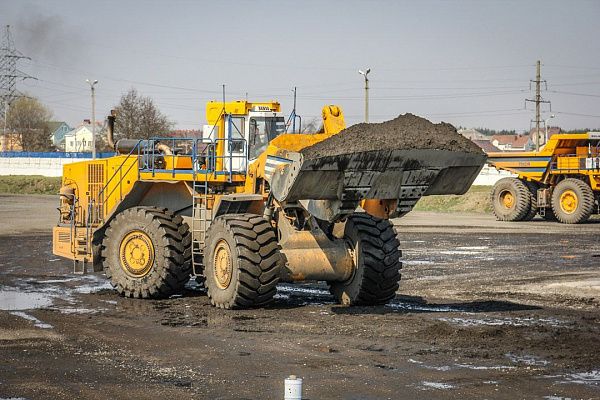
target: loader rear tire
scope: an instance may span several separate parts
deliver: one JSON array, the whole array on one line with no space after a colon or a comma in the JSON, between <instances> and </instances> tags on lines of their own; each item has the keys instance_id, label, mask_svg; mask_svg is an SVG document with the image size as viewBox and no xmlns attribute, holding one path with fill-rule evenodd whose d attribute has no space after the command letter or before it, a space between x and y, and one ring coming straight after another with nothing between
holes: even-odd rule
<instances>
[{"instance_id":1,"label":"loader rear tire","mask_svg":"<svg viewBox=\"0 0 600 400\"><path fill-rule=\"evenodd\" d=\"M502 178L494 185L491 196L493 211L498 221L521 221L527 216L531 209L531 193L527 186L520 180L516 178Z\"/></svg>"},{"instance_id":2,"label":"loader rear tire","mask_svg":"<svg viewBox=\"0 0 600 400\"><path fill-rule=\"evenodd\" d=\"M581 180L573 178L567 178L557 184L552 193L552 207L557 218L561 223L574 224L586 222L594 211L595 201L594 194L591 188L588 184Z\"/></svg>"},{"instance_id":3,"label":"loader rear tire","mask_svg":"<svg viewBox=\"0 0 600 400\"><path fill-rule=\"evenodd\" d=\"M205 284L211 302L214 306L225 309L254 307L268 304L276 293L276 286L279 281L282 261L276 234L270 223L263 216L252 214L232 214L218 217L212 222L206 234L207 238L204 254L204 275L206 279Z\"/></svg>"},{"instance_id":4,"label":"loader rear tire","mask_svg":"<svg viewBox=\"0 0 600 400\"><path fill-rule=\"evenodd\" d=\"M105 233L101 253L105 272L113 287L123 296L138 298L164 298L182 291L191 274L191 233L188 226L181 217L165 209L150 207L134 207L119 213L110 223Z\"/></svg>"},{"instance_id":5,"label":"loader rear tire","mask_svg":"<svg viewBox=\"0 0 600 400\"><path fill-rule=\"evenodd\" d=\"M330 282L330 291L342 305L375 305L384 304L395 297L401 277L400 272L402 265L400 260L401 252L396 234L391 223L387 220L377 218L364 213L356 213L348 216L345 227L344 236L350 244L354 252L355 268L353 276L345 282Z\"/></svg>"}]
</instances>

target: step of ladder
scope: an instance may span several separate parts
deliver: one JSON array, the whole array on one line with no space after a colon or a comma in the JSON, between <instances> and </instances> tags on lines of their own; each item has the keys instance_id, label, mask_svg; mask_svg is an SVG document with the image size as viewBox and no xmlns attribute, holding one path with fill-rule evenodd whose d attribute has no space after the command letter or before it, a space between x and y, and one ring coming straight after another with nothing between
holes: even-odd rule
<instances>
[{"instance_id":1,"label":"step of ladder","mask_svg":"<svg viewBox=\"0 0 600 400\"><path fill-rule=\"evenodd\" d=\"M73 266L73 273L79 275L83 275L87 273L87 264L85 260L85 259L81 261L75 260L74 259Z\"/></svg>"}]
</instances>

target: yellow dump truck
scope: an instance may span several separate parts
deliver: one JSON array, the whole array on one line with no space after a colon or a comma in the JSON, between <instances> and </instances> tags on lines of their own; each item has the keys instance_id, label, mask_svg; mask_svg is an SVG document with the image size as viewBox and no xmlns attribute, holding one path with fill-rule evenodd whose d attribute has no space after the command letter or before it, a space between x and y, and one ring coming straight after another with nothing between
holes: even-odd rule
<instances>
[{"instance_id":1,"label":"yellow dump truck","mask_svg":"<svg viewBox=\"0 0 600 400\"><path fill-rule=\"evenodd\" d=\"M117 291L126 297L155 298L178 293L192 276L203 282L213 306L225 308L261 306L272 300L278 283L313 280L327 282L333 294L340 303L369 305L385 303L394 296L399 284L401 268L399 242L389 219L408 213L422 195L461 194L468 190L486 160L483 153L446 150L386 148L384 141L377 149L369 134L355 144L353 151L344 151L343 144L328 155L304 152L312 146L330 140L346 127L342 111L337 105L323 107L323 130L314 134L286 133L285 120L278 102L209 102L206 108L207 123L200 138L159 138L148 140L122 139L113 144L114 115L109 117L109 141L118 154L112 158L65 164L60 195L60 223L53 229L53 252L74 261L75 272L84 273L90 266L95 272L104 271Z\"/></svg>"},{"instance_id":2,"label":"yellow dump truck","mask_svg":"<svg viewBox=\"0 0 600 400\"><path fill-rule=\"evenodd\" d=\"M498 169L508 171L517 176L504 178L494 185L491 196L493 210L498 220L509 221L529 221L537 214L548 220L558 220L563 223L575 224L587 221L592 214L599 213L600 189L600 132L554 134L538 152L497 152L488 154L488 163Z\"/></svg>"}]
</instances>

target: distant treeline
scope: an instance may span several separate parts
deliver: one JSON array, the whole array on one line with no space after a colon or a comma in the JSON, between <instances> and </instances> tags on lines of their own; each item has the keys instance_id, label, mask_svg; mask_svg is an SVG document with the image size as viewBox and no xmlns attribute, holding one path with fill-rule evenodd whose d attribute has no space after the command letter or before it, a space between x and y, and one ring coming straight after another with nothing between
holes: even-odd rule
<instances>
[{"instance_id":1,"label":"distant treeline","mask_svg":"<svg viewBox=\"0 0 600 400\"><path fill-rule=\"evenodd\" d=\"M458 129L473 129L481 133L486 136L501 135L515 135L519 133L515 130L497 130L480 127L474 128L468 128L460 126L459 125ZM599 132L600 128L584 128L582 129L562 130L563 133L576 133L595 132ZM526 131L520 134L527 134L528 132Z\"/></svg>"}]
</instances>

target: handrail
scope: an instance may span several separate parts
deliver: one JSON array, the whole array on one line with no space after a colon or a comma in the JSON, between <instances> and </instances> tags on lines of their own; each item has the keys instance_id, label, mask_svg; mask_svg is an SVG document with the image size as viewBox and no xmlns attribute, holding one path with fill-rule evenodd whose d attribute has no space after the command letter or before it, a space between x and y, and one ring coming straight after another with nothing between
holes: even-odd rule
<instances>
[{"instance_id":1,"label":"handrail","mask_svg":"<svg viewBox=\"0 0 600 400\"><path fill-rule=\"evenodd\" d=\"M96 207L95 202L101 198L103 207L105 203L105 192L117 174L121 172L124 166L127 161L134 153L137 149L138 160L139 159L140 149L140 144L145 140L140 139L127 155L123 161L98 193L96 199L91 199L91 200L88 206L88 212L86 226L90 227L94 220L92 217L92 215ZM98 222L104 219L104 215L98 215ZM125 173L126 174L130 171L134 163L132 163L129 167ZM108 196L112 195L118 186L114 186L116 187L110 192Z\"/></svg>"}]
</instances>

